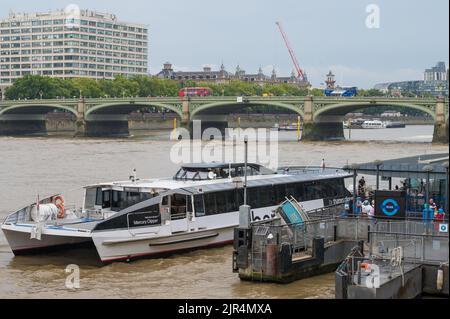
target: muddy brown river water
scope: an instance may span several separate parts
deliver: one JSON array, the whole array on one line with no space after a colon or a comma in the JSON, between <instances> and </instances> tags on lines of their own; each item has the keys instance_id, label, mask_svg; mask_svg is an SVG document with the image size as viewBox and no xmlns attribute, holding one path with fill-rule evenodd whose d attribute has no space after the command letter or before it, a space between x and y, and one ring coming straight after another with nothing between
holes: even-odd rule
<instances>
[{"instance_id":1,"label":"muddy brown river water","mask_svg":"<svg viewBox=\"0 0 450 319\"><path fill-rule=\"evenodd\" d=\"M83 248L63 253L52 253L47 255L14 257L1 231L0 234L0 298L227 298L334 298L334 274L328 274L299 281L286 285L243 282L231 271L232 246L190 252L165 258L141 260L130 263L115 263L105 266L98 265L95 251ZM94 182L127 179L132 169L136 167L139 177L159 177L172 176L179 166L171 162L169 154L174 142L167 141L167 131L155 136L118 139L83 139L52 137L0 137L0 220L10 212L36 200L36 193L47 194L73 189ZM448 152L448 145L434 146L430 143L433 126L411 126L401 130L377 132L352 131L352 142L307 143L291 141L296 132L280 132L279 155L279 165L318 165L324 157L328 166L341 166L348 163L387 159L429 153ZM65 267L69 264L80 265L80 289L70 290L65 287L66 276Z\"/></svg>"}]
</instances>

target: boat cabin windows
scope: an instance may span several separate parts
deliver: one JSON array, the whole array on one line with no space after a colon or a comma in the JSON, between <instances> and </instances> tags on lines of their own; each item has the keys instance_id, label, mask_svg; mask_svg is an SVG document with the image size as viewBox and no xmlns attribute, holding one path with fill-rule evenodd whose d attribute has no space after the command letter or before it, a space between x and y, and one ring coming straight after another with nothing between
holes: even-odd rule
<instances>
[{"instance_id":1,"label":"boat cabin windows","mask_svg":"<svg viewBox=\"0 0 450 319\"><path fill-rule=\"evenodd\" d=\"M212 215L226 213L235 211L239 210L237 190L229 190L221 192L209 193L194 196L194 203L196 216L199 217L207 215ZM243 201L243 195L242 197L242 203Z\"/></svg>"},{"instance_id":2,"label":"boat cabin windows","mask_svg":"<svg viewBox=\"0 0 450 319\"><path fill-rule=\"evenodd\" d=\"M320 199L336 199L348 197L348 191L346 191L343 179L332 179L325 180L302 182L286 184L259 186L261 187L249 187L247 190L247 203L253 208L258 208L274 206L278 205L288 197L292 196L296 199L302 202ZM196 195L194 197L195 212L197 217L219 214L238 211L240 205L244 203L243 196L244 191L241 187L240 189L227 190Z\"/></svg>"},{"instance_id":3,"label":"boat cabin windows","mask_svg":"<svg viewBox=\"0 0 450 319\"><path fill-rule=\"evenodd\" d=\"M174 179L177 180L199 180L218 179L231 178L240 176L241 177L245 175L245 164L220 164L209 166L201 164L191 164L193 165L184 166L175 174ZM256 164L247 164L247 176L262 175L269 174L273 174L273 172L263 167Z\"/></svg>"},{"instance_id":4,"label":"boat cabin windows","mask_svg":"<svg viewBox=\"0 0 450 319\"><path fill-rule=\"evenodd\" d=\"M171 220L174 220L186 218L186 213L193 211L192 207L192 203L191 196L186 195L182 194L174 194L172 195L168 195L163 197L161 202L161 206L171 207L170 208Z\"/></svg>"},{"instance_id":5,"label":"boat cabin windows","mask_svg":"<svg viewBox=\"0 0 450 319\"><path fill-rule=\"evenodd\" d=\"M97 209L101 207L103 209L109 209L117 212L141 202L151 198L157 195L157 194L146 193L142 192L128 191L122 191L107 189L100 187L90 188L86 189L85 204L85 209Z\"/></svg>"},{"instance_id":6,"label":"boat cabin windows","mask_svg":"<svg viewBox=\"0 0 450 319\"><path fill-rule=\"evenodd\" d=\"M85 190L85 194L84 205L85 209L93 210L96 203L97 191L97 189L95 188L89 188Z\"/></svg>"},{"instance_id":7,"label":"boat cabin windows","mask_svg":"<svg viewBox=\"0 0 450 319\"><path fill-rule=\"evenodd\" d=\"M194 198L194 202L195 214L197 217L200 216L205 216L206 212L205 214L204 200L202 195L195 195Z\"/></svg>"}]
</instances>

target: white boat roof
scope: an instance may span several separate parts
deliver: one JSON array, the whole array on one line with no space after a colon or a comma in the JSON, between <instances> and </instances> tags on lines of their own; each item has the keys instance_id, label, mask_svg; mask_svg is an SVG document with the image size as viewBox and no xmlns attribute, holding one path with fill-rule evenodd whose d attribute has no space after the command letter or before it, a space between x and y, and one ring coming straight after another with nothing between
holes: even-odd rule
<instances>
[{"instance_id":1,"label":"white boat roof","mask_svg":"<svg viewBox=\"0 0 450 319\"><path fill-rule=\"evenodd\" d=\"M243 183L244 177L236 178L221 178L209 180L176 180L172 178L150 179L140 179L133 182L131 180L102 183L87 186L84 188L99 187L111 187L113 190L116 186L118 190L128 189L143 192L154 192L158 191L182 189L189 190L195 192L199 189L203 192L220 189L234 187L239 179ZM354 175L342 170L332 169L317 169L315 170L291 171L287 173L282 173L266 175L255 175L247 177L247 183L248 187L274 184L292 183L301 181L318 180L338 178L346 178Z\"/></svg>"}]
</instances>

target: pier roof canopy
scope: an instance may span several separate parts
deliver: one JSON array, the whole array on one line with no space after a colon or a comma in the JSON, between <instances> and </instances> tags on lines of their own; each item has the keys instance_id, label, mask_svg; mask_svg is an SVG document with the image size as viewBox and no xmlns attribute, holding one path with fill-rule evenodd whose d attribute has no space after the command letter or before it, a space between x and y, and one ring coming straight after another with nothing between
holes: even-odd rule
<instances>
[{"instance_id":1,"label":"pier roof canopy","mask_svg":"<svg viewBox=\"0 0 450 319\"><path fill-rule=\"evenodd\" d=\"M365 163L357 165L357 172L369 175L376 175L377 171L377 163L379 166L380 175L386 177L411 178L427 178L427 170L429 170L430 178L445 179L448 166L449 157L449 153L442 153L438 154L427 154L382 161ZM352 170L352 167L347 169Z\"/></svg>"}]
</instances>

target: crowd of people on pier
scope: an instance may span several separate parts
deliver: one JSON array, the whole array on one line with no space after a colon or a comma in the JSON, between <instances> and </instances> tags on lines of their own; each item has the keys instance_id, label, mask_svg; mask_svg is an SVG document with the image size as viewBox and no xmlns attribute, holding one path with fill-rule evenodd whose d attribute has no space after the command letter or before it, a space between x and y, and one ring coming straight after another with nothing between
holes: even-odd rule
<instances>
[{"instance_id":1,"label":"crowd of people on pier","mask_svg":"<svg viewBox=\"0 0 450 319\"><path fill-rule=\"evenodd\" d=\"M375 199L371 198L367 188L364 176L363 176L358 180L357 193L355 199L355 205L352 199L348 200L345 205L345 215L350 215L375 219ZM441 223L445 221L446 213L444 209L437 204L433 198L430 198L428 202L423 203L422 218L423 222L430 224L435 223ZM400 188L397 184L395 187L395 191L408 191L407 183L404 180Z\"/></svg>"}]
</instances>

